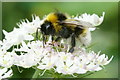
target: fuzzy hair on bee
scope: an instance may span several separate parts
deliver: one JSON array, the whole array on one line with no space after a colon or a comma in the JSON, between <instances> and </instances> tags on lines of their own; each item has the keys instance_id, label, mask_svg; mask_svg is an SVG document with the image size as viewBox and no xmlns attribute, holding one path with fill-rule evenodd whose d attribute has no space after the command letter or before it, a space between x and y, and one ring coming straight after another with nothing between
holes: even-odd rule
<instances>
[{"instance_id":1,"label":"fuzzy hair on bee","mask_svg":"<svg viewBox=\"0 0 120 80\"><path fill-rule=\"evenodd\" d=\"M71 47L69 50L70 53L73 53L74 49L74 48L76 45L76 40L79 40L80 43L85 46L89 45L91 41L91 36L89 28L92 28L93 26L93 25L87 22L82 21L70 18L69 16L63 13L59 12L53 12L49 14L45 17L44 21L40 27L41 28L39 28L43 36L43 47L46 42L46 37L47 35L51 35L52 37L52 41L59 41L61 38L66 39L70 38L71 39L70 43ZM54 36L57 36L56 40L55 38L54 40Z\"/></svg>"}]
</instances>

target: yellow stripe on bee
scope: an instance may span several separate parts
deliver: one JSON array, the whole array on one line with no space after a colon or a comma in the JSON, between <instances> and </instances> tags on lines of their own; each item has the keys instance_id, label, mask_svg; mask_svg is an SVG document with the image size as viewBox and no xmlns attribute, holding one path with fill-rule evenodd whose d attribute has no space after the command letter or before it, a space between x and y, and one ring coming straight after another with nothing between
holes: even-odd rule
<instances>
[{"instance_id":1,"label":"yellow stripe on bee","mask_svg":"<svg viewBox=\"0 0 120 80\"><path fill-rule=\"evenodd\" d=\"M61 30L62 26L57 23L53 23L53 26L56 32L59 32Z\"/></svg>"},{"instance_id":2,"label":"yellow stripe on bee","mask_svg":"<svg viewBox=\"0 0 120 80\"><path fill-rule=\"evenodd\" d=\"M83 33L87 33L87 29L83 29Z\"/></svg>"},{"instance_id":3,"label":"yellow stripe on bee","mask_svg":"<svg viewBox=\"0 0 120 80\"><path fill-rule=\"evenodd\" d=\"M56 15L54 14L56 13L50 13L47 17L46 19L51 22L53 23L58 21L58 19Z\"/></svg>"},{"instance_id":4,"label":"yellow stripe on bee","mask_svg":"<svg viewBox=\"0 0 120 80\"><path fill-rule=\"evenodd\" d=\"M83 37L87 35L86 34L88 30L87 29L83 29L82 34L81 34Z\"/></svg>"}]
</instances>

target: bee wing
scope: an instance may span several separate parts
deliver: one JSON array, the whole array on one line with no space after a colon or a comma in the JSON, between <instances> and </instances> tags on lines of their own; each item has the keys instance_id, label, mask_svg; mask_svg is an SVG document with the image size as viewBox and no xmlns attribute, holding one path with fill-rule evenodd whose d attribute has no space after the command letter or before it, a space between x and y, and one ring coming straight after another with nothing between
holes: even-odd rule
<instances>
[{"instance_id":1,"label":"bee wing","mask_svg":"<svg viewBox=\"0 0 120 80\"><path fill-rule=\"evenodd\" d=\"M74 19L67 19L58 23L64 24L69 26L73 26L83 28L81 29L90 28L95 28L91 23L87 22Z\"/></svg>"},{"instance_id":2,"label":"bee wing","mask_svg":"<svg viewBox=\"0 0 120 80\"><path fill-rule=\"evenodd\" d=\"M67 26L71 26L74 27L72 26L76 27L80 27L81 29L85 29L86 31L87 32L83 33L80 35L79 36L77 39L78 39L78 42L79 40L81 44L85 46L89 45L91 42L91 32L89 31L92 31L88 29L93 28L95 28L91 23L83 21L72 19L66 19L66 20L59 22L62 24L69 25ZM78 45L79 45L79 44L78 43Z\"/></svg>"}]
</instances>

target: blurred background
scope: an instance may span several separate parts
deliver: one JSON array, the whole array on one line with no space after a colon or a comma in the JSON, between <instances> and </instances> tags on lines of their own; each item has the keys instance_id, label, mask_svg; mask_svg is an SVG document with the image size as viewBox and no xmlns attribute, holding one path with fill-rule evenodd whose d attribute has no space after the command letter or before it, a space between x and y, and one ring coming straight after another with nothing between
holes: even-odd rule
<instances>
[{"instance_id":1,"label":"blurred background","mask_svg":"<svg viewBox=\"0 0 120 80\"><path fill-rule=\"evenodd\" d=\"M55 9L57 9L62 12L65 13L67 13L71 15L74 15L86 13L92 14L94 13L99 15L100 17L102 14L102 12L105 12L105 17L103 23L99 26L97 27L100 29L98 29L93 32L92 33L92 41L91 46L92 44L94 45L90 47L91 49L92 50L96 52L101 51L102 54L105 54L109 56L109 58L113 55L114 57L110 64L109 64L102 70L88 76L85 78L117 78L118 76L118 3L116 2L34 2L3 2L2 5L2 29L3 29L9 32L13 30L14 27L17 27L16 23L17 23L21 20L27 18L30 22L31 20L31 16L32 14L36 14L38 16L42 19L43 16L48 14L51 12L55 11ZM34 69L25 69L21 68L19 69L24 71L21 73L19 73L18 68L15 66L13 66L15 76L14 74L13 78L31 78L34 72ZM51 76L47 76L45 77L49 77ZM4 39L4 34L3 37Z\"/></svg>"}]
</instances>

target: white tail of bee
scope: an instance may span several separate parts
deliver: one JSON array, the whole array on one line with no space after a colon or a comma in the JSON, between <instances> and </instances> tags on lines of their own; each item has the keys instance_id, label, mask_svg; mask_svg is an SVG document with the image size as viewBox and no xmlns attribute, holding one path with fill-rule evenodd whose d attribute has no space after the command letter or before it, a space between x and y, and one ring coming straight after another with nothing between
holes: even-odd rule
<instances>
[{"instance_id":1,"label":"white tail of bee","mask_svg":"<svg viewBox=\"0 0 120 80\"><path fill-rule=\"evenodd\" d=\"M87 29L85 33L82 33L79 37L80 43L85 46L89 45L91 42L91 32Z\"/></svg>"}]
</instances>

